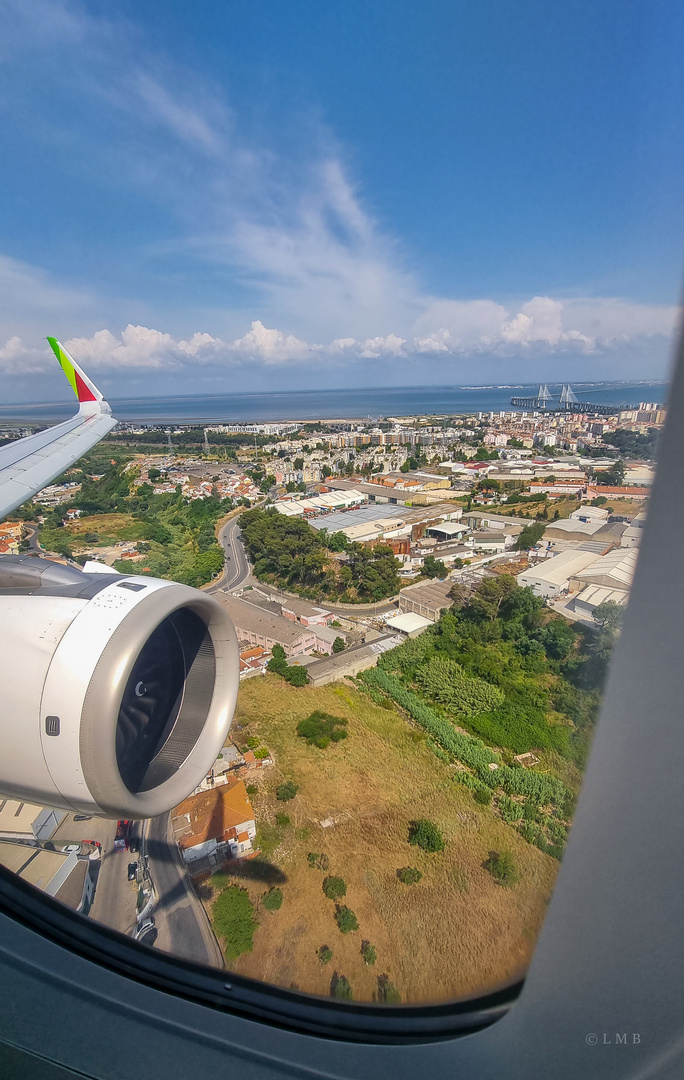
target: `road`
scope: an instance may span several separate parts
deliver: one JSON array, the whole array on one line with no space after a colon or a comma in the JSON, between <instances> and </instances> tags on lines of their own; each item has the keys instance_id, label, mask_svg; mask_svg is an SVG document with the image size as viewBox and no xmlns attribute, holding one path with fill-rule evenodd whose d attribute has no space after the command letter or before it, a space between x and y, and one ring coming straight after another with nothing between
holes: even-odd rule
<instances>
[{"instance_id":1,"label":"road","mask_svg":"<svg viewBox=\"0 0 684 1080\"><path fill-rule=\"evenodd\" d=\"M158 935L156 946L177 956L213 967L224 967L223 958L202 904L195 894L170 829L170 815L166 814L149 820L144 831L143 850L148 860L148 868L156 895L154 914Z\"/></svg>"},{"instance_id":2,"label":"road","mask_svg":"<svg viewBox=\"0 0 684 1080\"><path fill-rule=\"evenodd\" d=\"M91 840L100 841L102 854L99 865L94 900L89 916L124 934L130 934L136 925L136 904L138 888L137 883L128 881L127 870L129 861L135 861L137 857L127 852L114 852L114 840L117 821L95 817L81 821L75 820L74 814L68 813L51 838L58 850L63 845Z\"/></svg>"}]
</instances>

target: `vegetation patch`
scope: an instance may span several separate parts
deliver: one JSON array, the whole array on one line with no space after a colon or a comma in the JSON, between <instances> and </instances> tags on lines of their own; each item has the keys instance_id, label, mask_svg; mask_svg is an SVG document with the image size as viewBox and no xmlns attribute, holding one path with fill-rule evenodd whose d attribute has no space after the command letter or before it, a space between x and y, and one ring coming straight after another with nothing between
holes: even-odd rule
<instances>
[{"instance_id":1,"label":"vegetation patch","mask_svg":"<svg viewBox=\"0 0 684 1080\"><path fill-rule=\"evenodd\" d=\"M305 719L299 722L296 729L299 736L306 740L307 744L316 746L322 750L329 745L330 741L337 742L347 737L347 720L316 710Z\"/></svg>"},{"instance_id":2,"label":"vegetation patch","mask_svg":"<svg viewBox=\"0 0 684 1080\"><path fill-rule=\"evenodd\" d=\"M276 788L276 798L280 801L289 801L295 797L299 789L299 786L288 780Z\"/></svg>"},{"instance_id":3,"label":"vegetation patch","mask_svg":"<svg viewBox=\"0 0 684 1080\"><path fill-rule=\"evenodd\" d=\"M335 900L340 899L346 895L347 889L346 884L341 877L333 876L329 876L324 879L323 884L323 892L328 899Z\"/></svg>"},{"instance_id":4,"label":"vegetation patch","mask_svg":"<svg viewBox=\"0 0 684 1080\"><path fill-rule=\"evenodd\" d=\"M519 873L511 852L506 850L499 853L493 851L484 864L485 869L489 872L497 883L504 887L509 887L517 883L519 879Z\"/></svg>"},{"instance_id":5,"label":"vegetation patch","mask_svg":"<svg viewBox=\"0 0 684 1080\"><path fill-rule=\"evenodd\" d=\"M423 876L422 872L416 868L412 867L405 867L397 870L397 876L401 882L408 885L416 883L421 880Z\"/></svg>"},{"instance_id":6,"label":"vegetation patch","mask_svg":"<svg viewBox=\"0 0 684 1080\"><path fill-rule=\"evenodd\" d=\"M274 887L262 896L262 903L265 909L271 912L277 911L282 907L283 899L283 895L282 890L276 887Z\"/></svg>"},{"instance_id":7,"label":"vegetation patch","mask_svg":"<svg viewBox=\"0 0 684 1080\"><path fill-rule=\"evenodd\" d=\"M410 844L418 846L427 852L433 853L444 850L444 839L442 834L438 827L432 822L427 819L419 819L410 823L408 839Z\"/></svg>"},{"instance_id":8,"label":"vegetation patch","mask_svg":"<svg viewBox=\"0 0 684 1080\"><path fill-rule=\"evenodd\" d=\"M215 933L224 940L224 950L227 961L235 960L244 953L251 952L253 948L253 936L259 924L254 917L254 909L247 890L236 885L231 885L223 889L213 904L212 914Z\"/></svg>"},{"instance_id":9,"label":"vegetation patch","mask_svg":"<svg viewBox=\"0 0 684 1080\"><path fill-rule=\"evenodd\" d=\"M335 972L331 981L330 995L339 1000L353 1000L353 994L351 985L346 977Z\"/></svg>"},{"instance_id":10,"label":"vegetation patch","mask_svg":"<svg viewBox=\"0 0 684 1080\"><path fill-rule=\"evenodd\" d=\"M343 934L353 932L359 929L359 924L356 916L352 910L346 906L337 906L335 916L338 927Z\"/></svg>"}]
</instances>

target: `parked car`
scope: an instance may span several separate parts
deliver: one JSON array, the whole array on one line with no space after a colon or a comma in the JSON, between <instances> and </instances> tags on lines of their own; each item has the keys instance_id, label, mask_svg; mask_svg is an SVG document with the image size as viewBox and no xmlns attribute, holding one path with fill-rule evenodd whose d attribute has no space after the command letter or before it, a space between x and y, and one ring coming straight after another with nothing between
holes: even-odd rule
<instances>
[{"instance_id":1,"label":"parked car","mask_svg":"<svg viewBox=\"0 0 684 1080\"><path fill-rule=\"evenodd\" d=\"M136 940L140 940L154 928L156 937L156 930L154 916L149 915L141 921L135 930L134 937Z\"/></svg>"},{"instance_id":2,"label":"parked car","mask_svg":"<svg viewBox=\"0 0 684 1080\"><path fill-rule=\"evenodd\" d=\"M129 849L131 853L135 853L139 852L140 848L140 838L137 836L131 836L129 839Z\"/></svg>"},{"instance_id":3,"label":"parked car","mask_svg":"<svg viewBox=\"0 0 684 1080\"><path fill-rule=\"evenodd\" d=\"M128 863L128 880L130 881L135 880L137 876L137 872L138 864L135 860Z\"/></svg>"},{"instance_id":4,"label":"parked car","mask_svg":"<svg viewBox=\"0 0 684 1080\"><path fill-rule=\"evenodd\" d=\"M139 943L150 947L154 945L158 935L158 931L155 925L146 929L145 932L138 936L137 939Z\"/></svg>"},{"instance_id":5,"label":"parked car","mask_svg":"<svg viewBox=\"0 0 684 1080\"><path fill-rule=\"evenodd\" d=\"M74 853L80 853L81 849L80 845L76 844L69 844L60 848L60 851L67 854Z\"/></svg>"}]
</instances>

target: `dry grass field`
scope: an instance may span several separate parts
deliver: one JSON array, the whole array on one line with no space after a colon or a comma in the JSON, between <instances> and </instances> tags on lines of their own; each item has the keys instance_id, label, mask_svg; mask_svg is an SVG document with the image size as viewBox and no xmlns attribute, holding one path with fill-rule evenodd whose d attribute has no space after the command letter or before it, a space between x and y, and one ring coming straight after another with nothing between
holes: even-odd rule
<instances>
[{"instance_id":1,"label":"dry grass field","mask_svg":"<svg viewBox=\"0 0 684 1080\"><path fill-rule=\"evenodd\" d=\"M253 797L258 828L266 831L268 858L284 898L281 910L271 914L258 902L269 886L251 876L259 867L247 863L240 878L256 905L259 924L252 951L229 965L238 973L327 996L334 971L349 978L356 1000L372 1000L379 974L387 974L406 1002L423 1002L461 997L491 989L521 973L529 961L559 865L506 826L490 808L477 805L468 790L453 780L453 768L434 757L423 735L395 711L379 707L349 685L339 683L320 688L292 688L276 675L246 681L241 687L233 732L238 742L256 735L274 754L276 765L258 776L259 793ZM307 852L326 853L331 874L343 877L348 889L343 903L355 911L360 930L343 936L334 921L335 905L321 891L325 872L309 867ZM348 738L321 750L296 736L296 723L316 709L347 719ZM422 816L437 823L447 842L444 852L429 854L408 843L409 822ZM511 850L520 872L519 884L504 890L482 866L491 851ZM295 799L277 802L274 789L286 779L300 786ZM417 884L403 885L397 878L398 868L416 866L424 876ZM359 950L364 939L377 948L377 964L366 967ZM324 944L332 949L333 959L324 967L315 953ZM276 827L276 812L289 814L291 825ZM330 817L335 823L325 829L320 823Z\"/></svg>"},{"instance_id":2,"label":"dry grass field","mask_svg":"<svg viewBox=\"0 0 684 1080\"><path fill-rule=\"evenodd\" d=\"M68 533L71 541L75 546L83 544L85 535L96 534L98 537L97 545L89 543L88 547L99 546L104 546L120 540L134 540L142 537L143 523L134 520L131 514L117 513L91 515L65 524L65 529Z\"/></svg>"}]
</instances>

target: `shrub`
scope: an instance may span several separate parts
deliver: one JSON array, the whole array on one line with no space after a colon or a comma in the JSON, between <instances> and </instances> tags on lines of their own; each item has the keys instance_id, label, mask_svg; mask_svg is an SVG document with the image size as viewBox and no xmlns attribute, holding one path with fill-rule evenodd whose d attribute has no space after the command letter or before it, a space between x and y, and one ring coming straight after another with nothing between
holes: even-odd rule
<instances>
[{"instance_id":1,"label":"shrub","mask_svg":"<svg viewBox=\"0 0 684 1080\"><path fill-rule=\"evenodd\" d=\"M308 674L306 668L302 666L288 666L286 670L283 674L287 682L296 687L302 687L308 684Z\"/></svg>"},{"instance_id":2,"label":"shrub","mask_svg":"<svg viewBox=\"0 0 684 1080\"><path fill-rule=\"evenodd\" d=\"M355 914L347 906L337 906L335 917L339 929L344 934L358 930L359 924Z\"/></svg>"},{"instance_id":3,"label":"shrub","mask_svg":"<svg viewBox=\"0 0 684 1080\"><path fill-rule=\"evenodd\" d=\"M345 976L335 973L332 979L330 992L331 996L339 1000L353 1000L353 994L351 986Z\"/></svg>"},{"instance_id":4,"label":"shrub","mask_svg":"<svg viewBox=\"0 0 684 1080\"><path fill-rule=\"evenodd\" d=\"M258 789L257 785L252 784L248 784L246 787L247 794L251 796L258 793Z\"/></svg>"},{"instance_id":5,"label":"shrub","mask_svg":"<svg viewBox=\"0 0 684 1080\"><path fill-rule=\"evenodd\" d=\"M475 801L483 805L489 805L492 800L492 792L487 787L483 785L474 792Z\"/></svg>"},{"instance_id":6,"label":"shrub","mask_svg":"<svg viewBox=\"0 0 684 1080\"><path fill-rule=\"evenodd\" d=\"M507 887L513 885L519 880L519 874L512 855L510 851L505 850L500 853L492 852L487 860L485 861L484 866L500 886Z\"/></svg>"},{"instance_id":7,"label":"shrub","mask_svg":"<svg viewBox=\"0 0 684 1080\"><path fill-rule=\"evenodd\" d=\"M411 867L405 867L397 870L397 875L400 881L405 884L411 884L416 883L423 877L422 872L415 868Z\"/></svg>"},{"instance_id":8,"label":"shrub","mask_svg":"<svg viewBox=\"0 0 684 1080\"><path fill-rule=\"evenodd\" d=\"M260 741L256 736L252 736L247 739L247 747L252 750L256 749L260 745Z\"/></svg>"},{"instance_id":9,"label":"shrub","mask_svg":"<svg viewBox=\"0 0 684 1080\"><path fill-rule=\"evenodd\" d=\"M445 705L459 717L470 717L496 708L503 703L504 697L503 691L480 678L468 677L461 665L451 658L442 656L433 656L417 670L415 677L416 681L427 695Z\"/></svg>"},{"instance_id":10,"label":"shrub","mask_svg":"<svg viewBox=\"0 0 684 1080\"><path fill-rule=\"evenodd\" d=\"M269 757L270 753L267 748L263 747L254 751L254 755L255 759L264 759Z\"/></svg>"},{"instance_id":11,"label":"shrub","mask_svg":"<svg viewBox=\"0 0 684 1080\"><path fill-rule=\"evenodd\" d=\"M214 927L217 934L225 940L225 955L227 960L233 960L246 952L251 952L253 948L253 935L259 924L254 917L253 907L246 890L236 885L230 885L221 892L213 905L212 912Z\"/></svg>"},{"instance_id":12,"label":"shrub","mask_svg":"<svg viewBox=\"0 0 684 1080\"><path fill-rule=\"evenodd\" d=\"M287 781L276 788L276 796L279 801L287 801L295 797L299 789L298 786L291 781Z\"/></svg>"},{"instance_id":13,"label":"shrub","mask_svg":"<svg viewBox=\"0 0 684 1080\"><path fill-rule=\"evenodd\" d=\"M333 955L332 951L328 945L323 945L317 950L317 954L319 961L323 964L327 964L332 959Z\"/></svg>"},{"instance_id":14,"label":"shrub","mask_svg":"<svg viewBox=\"0 0 684 1080\"><path fill-rule=\"evenodd\" d=\"M439 743L442 748L465 764L473 768L497 761L496 755L478 739L457 732L449 721L440 716L417 695L407 690L397 677L380 668L363 671L359 677L367 684L378 687L390 695L399 706L407 711L412 718ZM401 645L397 649L388 651L384 656L391 657L395 652L399 652L407 646ZM429 631L414 641L420 641L429 635Z\"/></svg>"},{"instance_id":15,"label":"shrub","mask_svg":"<svg viewBox=\"0 0 684 1080\"><path fill-rule=\"evenodd\" d=\"M332 900L336 900L345 896L347 891L346 885L342 877L330 876L324 879L323 884L323 890L326 897Z\"/></svg>"},{"instance_id":16,"label":"shrub","mask_svg":"<svg viewBox=\"0 0 684 1080\"><path fill-rule=\"evenodd\" d=\"M377 957L376 949L367 941L363 941L361 947L361 952L364 962L367 966L372 966L376 963Z\"/></svg>"},{"instance_id":17,"label":"shrub","mask_svg":"<svg viewBox=\"0 0 684 1080\"><path fill-rule=\"evenodd\" d=\"M284 813L280 812L276 814L276 822L278 826L285 827L290 825L291 821L290 817Z\"/></svg>"},{"instance_id":18,"label":"shrub","mask_svg":"<svg viewBox=\"0 0 684 1080\"><path fill-rule=\"evenodd\" d=\"M347 733L343 725L347 724L346 719L336 717L318 710L316 710L307 718L299 722L296 729L298 736L305 739L308 745L315 745L323 750L331 740L338 741L347 737Z\"/></svg>"},{"instance_id":19,"label":"shrub","mask_svg":"<svg viewBox=\"0 0 684 1080\"><path fill-rule=\"evenodd\" d=\"M376 1002L384 1004L397 1004L401 1003L401 996L390 980L387 973L377 977L377 990L373 996Z\"/></svg>"},{"instance_id":20,"label":"shrub","mask_svg":"<svg viewBox=\"0 0 684 1080\"><path fill-rule=\"evenodd\" d=\"M428 852L436 852L444 849L444 840L441 832L434 823L426 819L420 819L410 823L409 830L409 843L416 845Z\"/></svg>"},{"instance_id":21,"label":"shrub","mask_svg":"<svg viewBox=\"0 0 684 1080\"><path fill-rule=\"evenodd\" d=\"M282 890L276 887L273 887L263 895L262 900L263 905L268 911L273 912L279 910L282 905L283 899L283 895Z\"/></svg>"}]
</instances>

